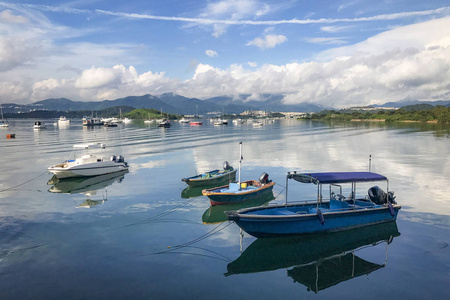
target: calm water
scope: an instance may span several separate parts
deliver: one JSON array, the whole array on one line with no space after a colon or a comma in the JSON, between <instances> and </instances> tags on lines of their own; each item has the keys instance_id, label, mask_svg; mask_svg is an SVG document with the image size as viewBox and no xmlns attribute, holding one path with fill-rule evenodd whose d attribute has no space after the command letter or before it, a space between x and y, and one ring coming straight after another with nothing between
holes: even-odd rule
<instances>
[{"instance_id":1,"label":"calm water","mask_svg":"<svg viewBox=\"0 0 450 300\"><path fill-rule=\"evenodd\" d=\"M79 121L66 128L50 127L38 132L32 129L33 120L11 121L10 129L0 129L0 299L301 299L307 297L325 299L450 299L450 265L450 128L435 125L340 124L278 120L259 128L247 125L215 127L207 122L199 128L176 123L169 130L137 122L116 128L83 128ZM372 155L372 170L387 176L402 208L395 224L336 234L278 239L256 239L246 234L241 238L239 229L234 223L224 222L223 209L210 208L208 199L194 190L186 190L181 178L221 167L225 159L237 169L240 141L244 142L242 179L257 179L262 172L267 172L277 184L274 189L277 202L285 200L284 186L286 171L364 171L368 169L368 157ZM101 178L96 181L74 181L61 185L47 184L52 176L45 171L49 165L66 160L74 143L105 141L111 154L122 154L130 165L130 173ZM296 195L296 185L291 183L289 197ZM8 133L16 133L16 140L5 139Z\"/></svg>"}]
</instances>

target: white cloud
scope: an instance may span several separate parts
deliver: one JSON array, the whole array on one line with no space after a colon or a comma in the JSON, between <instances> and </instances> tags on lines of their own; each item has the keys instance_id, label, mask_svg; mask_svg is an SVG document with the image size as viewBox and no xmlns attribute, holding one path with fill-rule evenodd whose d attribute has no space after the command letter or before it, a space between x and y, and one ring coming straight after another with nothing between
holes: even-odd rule
<instances>
[{"instance_id":1,"label":"white cloud","mask_svg":"<svg viewBox=\"0 0 450 300\"><path fill-rule=\"evenodd\" d=\"M343 37L328 37L326 38L307 38L306 41L310 43L328 45L339 45L346 44L346 42Z\"/></svg>"},{"instance_id":2,"label":"white cloud","mask_svg":"<svg viewBox=\"0 0 450 300\"><path fill-rule=\"evenodd\" d=\"M0 20L10 23L25 23L29 22L28 18L27 18L23 16L15 15L11 10L7 9L0 12Z\"/></svg>"},{"instance_id":3,"label":"white cloud","mask_svg":"<svg viewBox=\"0 0 450 300\"><path fill-rule=\"evenodd\" d=\"M255 68L259 65L255 62L249 62L247 63L250 67Z\"/></svg>"},{"instance_id":4,"label":"white cloud","mask_svg":"<svg viewBox=\"0 0 450 300\"><path fill-rule=\"evenodd\" d=\"M281 44L287 41L286 37L282 35L267 35L263 38L256 38L245 45L254 46L255 46L261 49L264 49L273 48L280 44Z\"/></svg>"},{"instance_id":5,"label":"white cloud","mask_svg":"<svg viewBox=\"0 0 450 300\"><path fill-rule=\"evenodd\" d=\"M210 57L214 57L218 56L218 53L216 51L212 50L206 50L205 53L207 55Z\"/></svg>"}]
</instances>

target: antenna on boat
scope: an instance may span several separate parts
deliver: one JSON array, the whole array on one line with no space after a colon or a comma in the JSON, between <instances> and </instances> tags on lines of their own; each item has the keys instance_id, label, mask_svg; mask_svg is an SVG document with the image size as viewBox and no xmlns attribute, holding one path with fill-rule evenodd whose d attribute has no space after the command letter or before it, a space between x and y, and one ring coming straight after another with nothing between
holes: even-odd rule
<instances>
[{"instance_id":1,"label":"antenna on boat","mask_svg":"<svg viewBox=\"0 0 450 300\"><path fill-rule=\"evenodd\" d=\"M369 172L371 172L371 154L369 154Z\"/></svg>"},{"instance_id":2,"label":"antenna on boat","mask_svg":"<svg viewBox=\"0 0 450 300\"><path fill-rule=\"evenodd\" d=\"M239 190L241 189L241 163L243 158L242 155L242 141L239 143L240 147L240 151L239 166L239 174L238 178Z\"/></svg>"}]
</instances>

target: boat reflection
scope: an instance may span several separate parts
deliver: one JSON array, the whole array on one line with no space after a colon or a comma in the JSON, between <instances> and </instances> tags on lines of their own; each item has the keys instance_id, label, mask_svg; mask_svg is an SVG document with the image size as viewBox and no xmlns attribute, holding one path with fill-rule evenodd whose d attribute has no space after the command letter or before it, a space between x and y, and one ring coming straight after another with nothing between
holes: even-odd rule
<instances>
[{"instance_id":1,"label":"boat reflection","mask_svg":"<svg viewBox=\"0 0 450 300\"><path fill-rule=\"evenodd\" d=\"M227 211L235 210L252 207L265 205L266 204L274 199L273 191L254 198L252 199L237 203L227 204L214 206L210 206L204 213L202 216L202 222L205 224L214 224L221 223L227 220L227 215L224 213Z\"/></svg>"},{"instance_id":2,"label":"boat reflection","mask_svg":"<svg viewBox=\"0 0 450 300\"><path fill-rule=\"evenodd\" d=\"M251 273L268 271L293 267L287 270L287 275L295 281L304 285L310 290L316 293L319 291L356 277L368 274L385 266L387 261L383 264L373 263L356 256L355 252L363 248L374 246L381 243L386 242L386 246L392 242L393 238L400 235L395 221L371 226L339 232L310 235L275 238L262 238L255 241L234 261L228 264L226 276L237 274Z\"/></svg>"},{"instance_id":3,"label":"boat reflection","mask_svg":"<svg viewBox=\"0 0 450 300\"><path fill-rule=\"evenodd\" d=\"M181 191L181 197L185 199L188 198L190 198L202 196L202 190L206 188L204 187L188 187Z\"/></svg>"},{"instance_id":4,"label":"boat reflection","mask_svg":"<svg viewBox=\"0 0 450 300\"><path fill-rule=\"evenodd\" d=\"M102 204L107 200L106 189L107 187L115 182L122 182L126 173L128 173L128 169L123 171L109 174L89 177L82 177L59 179L55 176L54 176L46 183L51 186L48 191L53 193L76 194L82 194L86 196L86 200L77 206L78 207L90 208ZM100 190L106 190L101 200L96 200L90 199Z\"/></svg>"},{"instance_id":5,"label":"boat reflection","mask_svg":"<svg viewBox=\"0 0 450 300\"><path fill-rule=\"evenodd\" d=\"M128 173L128 169L124 171L118 172L103 175L88 177L80 177L60 179L54 176L46 183L53 186L47 191L54 193L65 193L69 194L82 193L90 192L98 190L108 186L115 182L122 182L126 173Z\"/></svg>"}]
</instances>

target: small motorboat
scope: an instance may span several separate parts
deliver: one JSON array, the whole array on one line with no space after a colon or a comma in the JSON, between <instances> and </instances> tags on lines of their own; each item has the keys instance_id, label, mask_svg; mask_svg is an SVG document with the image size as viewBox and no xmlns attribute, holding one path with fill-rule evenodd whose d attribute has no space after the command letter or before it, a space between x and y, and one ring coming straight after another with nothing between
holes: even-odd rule
<instances>
[{"instance_id":1,"label":"small motorboat","mask_svg":"<svg viewBox=\"0 0 450 300\"><path fill-rule=\"evenodd\" d=\"M190 122L189 119L187 119L183 117L184 118L180 119L179 123L189 123Z\"/></svg>"},{"instance_id":2,"label":"small motorboat","mask_svg":"<svg viewBox=\"0 0 450 300\"><path fill-rule=\"evenodd\" d=\"M203 122L198 120L194 120L192 121L191 121L188 123L192 126L199 126L203 125Z\"/></svg>"},{"instance_id":3,"label":"small motorboat","mask_svg":"<svg viewBox=\"0 0 450 300\"><path fill-rule=\"evenodd\" d=\"M271 192L275 183L269 180L267 173L264 173L260 176L259 181L254 180L250 180L241 182L241 163L243 158L242 155L242 142L240 142L240 149L239 172L239 179L237 183L229 183L229 185L208 189L203 190L202 194L210 199L211 205L220 205L232 203L238 203Z\"/></svg>"},{"instance_id":4,"label":"small motorboat","mask_svg":"<svg viewBox=\"0 0 450 300\"><path fill-rule=\"evenodd\" d=\"M171 126L171 124L169 120L167 119L162 119L159 123L159 127L167 128Z\"/></svg>"},{"instance_id":5,"label":"small motorboat","mask_svg":"<svg viewBox=\"0 0 450 300\"><path fill-rule=\"evenodd\" d=\"M308 173L289 172L286 179L286 204L273 205L265 207L259 207L227 212L228 220L233 221L246 232L256 237L265 237L291 235L339 231L387 222L395 221L398 213L401 208L394 200L394 193L390 191L385 192L377 186L370 187L366 196L356 195L356 185L362 188L365 182L369 186L376 182L385 182L388 190L388 179L382 175L370 172L342 172ZM288 179L293 179L299 182L317 185L317 196L316 200L292 204L287 204ZM325 200L321 190L329 191L329 200ZM343 194L343 187L350 192L347 199Z\"/></svg>"},{"instance_id":6,"label":"small motorboat","mask_svg":"<svg viewBox=\"0 0 450 300\"><path fill-rule=\"evenodd\" d=\"M62 163L50 166L47 170L52 173L58 178L84 177L85 176L94 176L118 172L121 171L128 170L128 165L120 154L117 158L115 155L107 157L93 153L91 153L93 149L99 149L103 152L107 145L100 143L88 143L86 144L77 144L73 146L74 150L72 159L67 160ZM80 157L76 157L78 151L82 151L82 155Z\"/></svg>"},{"instance_id":7,"label":"small motorboat","mask_svg":"<svg viewBox=\"0 0 450 300\"><path fill-rule=\"evenodd\" d=\"M255 121L252 123L253 127L259 127L263 126L263 123L260 121Z\"/></svg>"},{"instance_id":8,"label":"small motorboat","mask_svg":"<svg viewBox=\"0 0 450 300\"><path fill-rule=\"evenodd\" d=\"M68 119L64 116L60 116L60 117L57 122L57 125L60 126L66 126L70 125L70 120Z\"/></svg>"},{"instance_id":9,"label":"small motorboat","mask_svg":"<svg viewBox=\"0 0 450 300\"><path fill-rule=\"evenodd\" d=\"M33 124L33 129L38 130L47 128L46 127L46 126L43 122L39 121L35 121L34 126Z\"/></svg>"},{"instance_id":10,"label":"small motorboat","mask_svg":"<svg viewBox=\"0 0 450 300\"><path fill-rule=\"evenodd\" d=\"M82 120L83 126L94 126L103 125L103 120L102 122L101 118L90 116L84 116Z\"/></svg>"},{"instance_id":11,"label":"small motorboat","mask_svg":"<svg viewBox=\"0 0 450 300\"><path fill-rule=\"evenodd\" d=\"M226 160L223 165L223 170L219 170L219 169L207 172L190 177L181 179L183 181L187 183L191 187L199 187L201 186L206 187L206 186L210 187L214 187L235 181L236 177L237 170L232 168Z\"/></svg>"}]
</instances>

